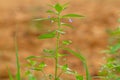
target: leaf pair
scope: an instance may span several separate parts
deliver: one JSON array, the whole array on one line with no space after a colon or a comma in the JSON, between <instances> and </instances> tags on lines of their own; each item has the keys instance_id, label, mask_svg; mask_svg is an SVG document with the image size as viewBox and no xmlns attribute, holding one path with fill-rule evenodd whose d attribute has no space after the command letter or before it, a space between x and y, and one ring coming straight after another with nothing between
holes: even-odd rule
<instances>
[{"instance_id":1,"label":"leaf pair","mask_svg":"<svg viewBox=\"0 0 120 80\"><path fill-rule=\"evenodd\" d=\"M48 5L53 8L57 11L58 14L62 12L65 8L67 8L68 3L66 3L62 5L58 3L54 4L56 5ZM46 12L52 13L54 13L56 12L50 10Z\"/></svg>"}]
</instances>

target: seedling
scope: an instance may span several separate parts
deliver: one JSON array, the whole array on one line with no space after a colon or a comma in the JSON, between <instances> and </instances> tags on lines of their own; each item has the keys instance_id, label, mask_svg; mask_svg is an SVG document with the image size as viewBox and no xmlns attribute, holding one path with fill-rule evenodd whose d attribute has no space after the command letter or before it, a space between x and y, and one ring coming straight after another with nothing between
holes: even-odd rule
<instances>
[{"instance_id":1,"label":"seedling","mask_svg":"<svg viewBox=\"0 0 120 80\"><path fill-rule=\"evenodd\" d=\"M75 14L70 14L72 13L63 15L61 13L66 9L68 4L62 4L64 5L57 3L54 5L49 5L52 9L47 11L48 14L52 14L47 16L49 17L47 18L40 18L33 20L36 21L42 21L47 20L51 22L52 23L57 23L57 27L54 28L54 30L47 33L43 34L39 36L38 35L38 39L47 39L54 38L56 40L56 44L54 49L43 49L43 52L49 55L39 56L30 56L26 58L29 63L30 67L31 65L30 70L33 70L40 71L44 74L45 80L62 80L61 75L64 74L71 74L75 76L76 80L83 80L84 78L84 77L80 75L75 71L71 70L68 66L68 64L60 65L59 62L60 57L66 56L62 54L61 55L60 50L65 50L71 53L82 61L84 65L86 72L86 80L91 80L89 72L87 66L85 58L79 53L76 52L67 47L67 46L71 44L73 42L70 40L62 40L61 42L61 35L62 35L66 34L65 30L65 26L67 26L71 28L73 28L73 26L69 24L62 21L62 19L67 19L70 23L73 22L72 18L80 18L80 19L84 17L83 15ZM44 73L44 68L45 68L47 64L43 63L45 62L39 63L38 62L31 60L34 58L40 58L42 57L53 58L54 60L55 65L54 70L54 75L52 74L48 75ZM28 71L30 75L31 73L32 75L31 71ZM54 15L54 17L53 17L50 15ZM61 72L58 71L61 70Z\"/></svg>"}]
</instances>

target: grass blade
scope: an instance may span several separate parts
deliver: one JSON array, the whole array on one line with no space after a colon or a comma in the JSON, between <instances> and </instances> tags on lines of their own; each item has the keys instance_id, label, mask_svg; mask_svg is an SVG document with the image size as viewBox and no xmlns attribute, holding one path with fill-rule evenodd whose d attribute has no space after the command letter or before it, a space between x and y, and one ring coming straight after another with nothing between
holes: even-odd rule
<instances>
[{"instance_id":1,"label":"grass blade","mask_svg":"<svg viewBox=\"0 0 120 80\"><path fill-rule=\"evenodd\" d=\"M8 70L9 80L13 80L12 74L9 68L7 67Z\"/></svg>"},{"instance_id":2,"label":"grass blade","mask_svg":"<svg viewBox=\"0 0 120 80\"><path fill-rule=\"evenodd\" d=\"M83 63L84 65L84 66L86 73L86 80L91 80L91 76L88 69L87 63Z\"/></svg>"},{"instance_id":3,"label":"grass blade","mask_svg":"<svg viewBox=\"0 0 120 80\"><path fill-rule=\"evenodd\" d=\"M17 68L17 72L16 76L17 80L21 80L20 72L20 68L19 57L18 51L17 38L17 32L16 30L15 39L15 45L16 57L16 62L17 66L16 64Z\"/></svg>"},{"instance_id":4,"label":"grass blade","mask_svg":"<svg viewBox=\"0 0 120 80\"><path fill-rule=\"evenodd\" d=\"M68 48L64 48L64 50L66 50L71 53L82 61L86 72L86 80L91 80L91 77L87 66L86 59L80 54Z\"/></svg>"}]
</instances>

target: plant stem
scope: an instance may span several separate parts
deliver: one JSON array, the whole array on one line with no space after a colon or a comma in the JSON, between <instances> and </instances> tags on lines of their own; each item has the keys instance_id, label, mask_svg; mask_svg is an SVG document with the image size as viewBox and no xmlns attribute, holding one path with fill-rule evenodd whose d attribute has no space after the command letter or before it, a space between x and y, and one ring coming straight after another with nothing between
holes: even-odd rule
<instances>
[{"instance_id":1,"label":"plant stem","mask_svg":"<svg viewBox=\"0 0 120 80\"><path fill-rule=\"evenodd\" d=\"M16 57L17 69L17 74L16 77L17 75L17 80L21 80L20 73L20 68L19 57L18 50L17 37L17 26L16 28L15 41L15 47L16 53Z\"/></svg>"},{"instance_id":2,"label":"plant stem","mask_svg":"<svg viewBox=\"0 0 120 80\"><path fill-rule=\"evenodd\" d=\"M57 37L56 50L55 63L55 79L53 80L57 80L58 67L58 56L59 48L60 44L59 46L60 40L60 34L61 33L57 32ZM60 18L60 14L58 14L58 30L62 29L61 28Z\"/></svg>"}]
</instances>

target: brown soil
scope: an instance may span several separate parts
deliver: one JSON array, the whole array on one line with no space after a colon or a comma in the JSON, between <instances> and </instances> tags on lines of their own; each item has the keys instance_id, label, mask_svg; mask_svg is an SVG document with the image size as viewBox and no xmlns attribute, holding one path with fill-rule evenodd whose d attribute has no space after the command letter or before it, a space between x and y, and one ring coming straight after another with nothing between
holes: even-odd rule
<instances>
[{"instance_id":1,"label":"brown soil","mask_svg":"<svg viewBox=\"0 0 120 80\"><path fill-rule=\"evenodd\" d=\"M98 71L100 67L104 62L104 58L103 60L104 55L100 52L105 49L106 49L107 44L108 36L106 32L107 29L116 28L117 24L118 26L117 19L119 18L120 0L50 0L52 1L46 0L42 0L44 1L38 0L1 0L0 3L0 55L0 80L7 80L8 78L8 74L6 66L8 65L8 66L12 72L12 73L15 77L16 69L15 49L14 42L14 36L17 29L18 36L17 37L19 49L19 56L21 64L21 71L23 72L26 70L25 65L26 61L25 60L26 57L30 55L39 55L42 51L42 49L48 47L46 48L54 47L55 43L51 43L55 41L53 39L47 40L38 40L37 37L40 34L45 32L52 27L50 26L52 25L48 22L43 22L47 25L43 25L44 27L40 26L40 29L36 28L35 26L31 24L32 19L36 17L47 17L47 14L44 12L48 9L47 4L53 4L59 1L59 2L63 3L66 2L70 2L69 8L62 14L71 13L76 13L81 14L86 16L85 18L81 20L77 19L73 19L73 21L72 25L75 26L75 30L74 28L73 30L68 28L67 33L62 39L69 39L73 41L73 43L70 47L75 50L80 52L84 55L87 60L90 72L92 76L96 76L98 75ZM81 61L75 57L71 55L69 55L66 62L68 62L70 67L71 68L78 71L79 73L84 75L85 73L83 69ZM53 67L54 63L49 59L43 59L39 61L45 61L49 65L47 69L46 68L47 73L53 72ZM68 52L62 51L66 54ZM36 73L36 75L38 75L39 76L40 75ZM75 80L71 78L70 80ZM50 27L46 27L49 25Z\"/></svg>"}]
</instances>

